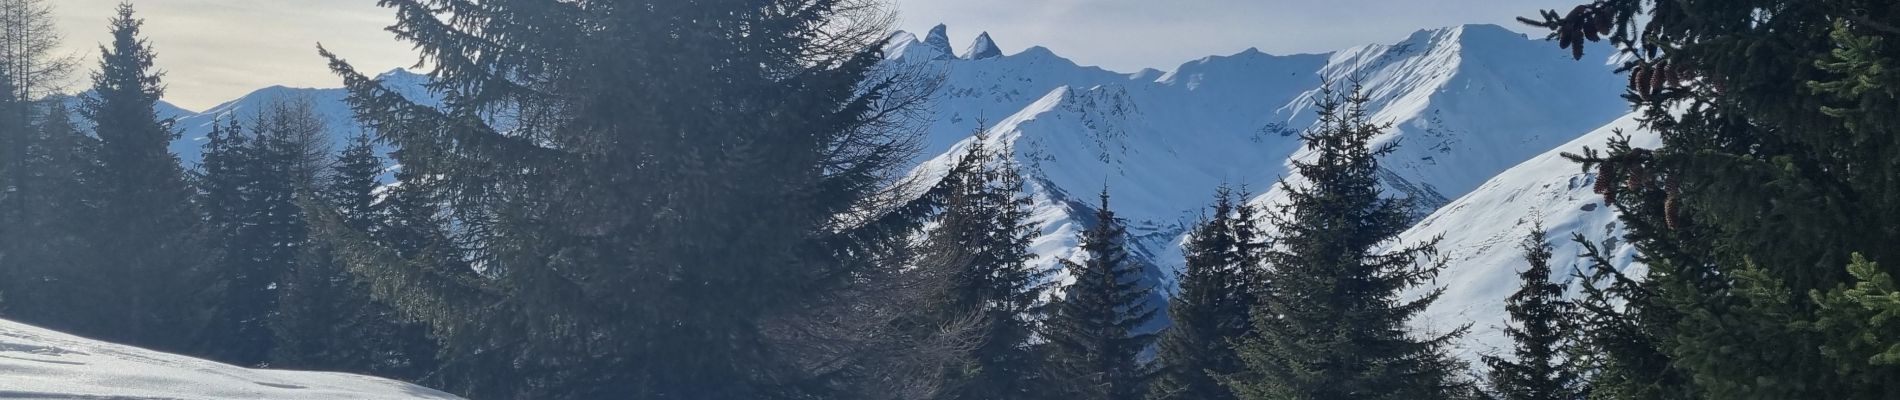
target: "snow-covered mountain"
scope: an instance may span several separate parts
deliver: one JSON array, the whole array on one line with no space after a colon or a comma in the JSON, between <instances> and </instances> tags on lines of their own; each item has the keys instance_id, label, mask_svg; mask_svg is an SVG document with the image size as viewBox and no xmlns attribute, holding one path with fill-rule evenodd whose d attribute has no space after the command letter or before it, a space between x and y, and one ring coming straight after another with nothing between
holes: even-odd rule
<instances>
[{"instance_id":1,"label":"snow-covered mountain","mask_svg":"<svg viewBox=\"0 0 1900 400\"><path fill-rule=\"evenodd\" d=\"M1477 320L1474 349L1497 343L1491 327L1503 318L1502 300L1514 288L1518 254L1513 246L1525 221L1542 220L1557 239L1590 225L1598 237L1611 212L1599 204L1593 212L1563 201L1587 201L1591 196L1525 198L1529 187L1560 181L1568 196L1578 188L1568 181L1588 178L1554 154L1602 142L1603 126L1630 126L1620 97L1625 82L1603 63L1578 62L1552 44L1491 24L1420 30L1391 44L1370 44L1323 54L1271 55L1254 49L1190 61L1171 70L1113 71L1078 64L1040 46L1007 55L992 36L984 33L958 51L942 25L922 35L900 31L887 44L887 65L941 80L920 131L923 155L911 174L925 182L937 180L982 130L993 148L1008 148L1025 169L1041 235L1034 243L1038 266L1056 268L1055 260L1077 256L1078 238L1105 187L1112 196L1112 208L1128 221L1136 258L1147 262L1159 293L1167 294L1182 263L1180 244L1219 184L1251 187L1255 204L1272 205L1284 198L1275 184L1288 174L1291 161L1304 157L1297 135L1316 119L1312 103L1325 82L1361 84L1371 98L1375 121L1394 124L1379 143L1399 143L1398 151L1387 157L1383 179L1391 193L1418 199L1421 224L1402 238L1409 242L1445 234L1442 250L1454 261L1440 283L1452 287L1425 325L1440 328L1452 321ZM314 101L339 141L360 131L338 89L298 89L273 86L201 113L183 113L178 121L184 137L173 148L188 163L195 163L202 137L216 116L236 116L242 120L270 102L296 96ZM383 75L387 85L415 98L426 97L425 77L397 69ZM1575 254L1568 248L1557 251L1561 259Z\"/></svg>"},{"instance_id":2,"label":"snow-covered mountain","mask_svg":"<svg viewBox=\"0 0 1900 400\"><path fill-rule=\"evenodd\" d=\"M304 399L368 400L373 399L457 399L451 395L422 387L379 378L335 373L248 369L127 346L105 343L4 320L0 320L0 381L0 398L45 399L199 399L203 400Z\"/></svg>"},{"instance_id":3,"label":"snow-covered mountain","mask_svg":"<svg viewBox=\"0 0 1900 400\"><path fill-rule=\"evenodd\" d=\"M1628 136L1633 147L1655 148L1661 140L1651 131L1641 129L1632 113L1504 171L1461 198L1442 207L1400 236L1401 242L1417 242L1440 236L1440 256L1451 265L1437 283L1450 286L1420 322L1433 329L1446 330L1467 323L1473 324L1466 351L1477 352L1499 350L1493 347L1507 342L1499 329L1505 322L1502 300L1520 287L1517 273L1526 268L1520 244L1533 227L1541 224L1548 233L1553 247L1553 278L1567 282L1572 272L1584 267L1578 256L1584 251L1571 237L1579 233L1613 258L1612 262L1620 267L1634 264L1635 248L1620 239L1624 233L1613 206L1606 204L1603 196L1592 192L1597 175L1562 157L1563 152L1575 153L1587 146L1600 149L1620 132Z\"/></svg>"},{"instance_id":4,"label":"snow-covered mountain","mask_svg":"<svg viewBox=\"0 0 1900 400\"><path fill-rule=\"evenodd\" d=\"M1379 143L1399 142L1398 151L1385 159L1384 181L1392 193L1419 199L1421 217L1470 193L1505 170L1554 149L1575 147L1572 141L1628 112L1619 98L1624 83L1601 63L1576 62L1548 43L1491 24L1421 30L1396 43L1360 46L1328 54L1272 55L1253 50L1191 61L1170 72L1115 73L1076 65L1039 46L1011 55L971 52L952 54L942 26L923 36L898 34L890 48L893 62L929 66L943 77L942 97L935 106L939 117L929 129L926 153L938 155L917 167L917 176L938 177L972 140L982 121L991 146L1010 148L1033 181L1030 187L1043 235L1037 242L1038 262L1053 268L1055 259L1076 256L1076 236L1105 184L1113 197L1112 208L1128 221L1139 254L1154 265L1155 280L1165 291L1182 264L1179 244L1219 184L1246 185L1261 194L1252 201L1269 207L1283 196L1273 184L1289 174L1290 161L1304 157L1296 134L1316 120L1312 104L1325 82L1363 85L1376 121L1394 124ZM1495 283L1515 279L1497 259L1473 259L1470 266L1455 262L1445 280L1455 294L1439 308L1461 308L1465 317L1489 321L1502 314L1501 299L1515 287ZM972 49L995 49L994 39L982 34ZM1483 230L1476 220L1440 224ZM1447 240L1448 252L1472 245L1466 241ZM1458 280L1478 278L1489 284L1467 286ZM1556 173L1537 169L1519 174Z\"/></svg>"},{"instance_id":5,"label":"snow-covered mountain","mask_svg":"<svg viewBox=\"0 0 1900 400\"><path fill-rule=\"evenodd\" d=\"M254 91L241 97L199 112L188 111L168 104L161 104L160 116L174 118L174 127L180 134L180 138L172 143L171 150L188 166L196 165L201 158L206 135L211 131L214 124L221 120L235 120L245 126L250 126L260 112L280 102L308 101L317 116L324 121L330 132L332 150L339 150L346 146L350 139L366 130L354 117L353 111L345 101L348 92L340 88L296 88L281 86L273 86ZM394 69L376 77L411 99L427 104L435 104L438 100L423 86L430 80L426 76L401 69Z\"/></svg>"}]
</instances>

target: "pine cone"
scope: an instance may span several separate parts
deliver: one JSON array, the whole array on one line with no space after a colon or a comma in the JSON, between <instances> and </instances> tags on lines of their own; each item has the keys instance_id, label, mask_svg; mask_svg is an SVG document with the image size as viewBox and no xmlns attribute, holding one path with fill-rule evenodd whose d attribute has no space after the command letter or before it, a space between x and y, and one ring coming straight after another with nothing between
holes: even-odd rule
<instances>
[{"instance_id":1,"label":"pine cone","mask_svg":"<svg viewBox=\"0 0 1900 400\"><path fill-rule=\"evenodd\" d=\"M1645 169L1641 168L1632 168L1626 174L1624 185L1624 189L1635 192L1640 191L1649 184L1649 176Z\"/></svg>"},{"instance_id":2,"label":"pine cone","mask_svg":"<svg viewBox=\"0 0 1900 400\"><path fill-rule=\"evenodd\" d=\"M1681 80L1679 79L1682 74L1679 67L1669 66L1661 71L1662 79L1667 86L1672 87L1680 87Z\"/></svg>"},{"instance_id":3,"label":"pine cone","mask_svg":"<svg viewBox=\"0 0 1900 400\"><path fill-rule=\"evenodd\" d=\"M1612 31L1614 24L1612 12L1607 8L1600 8L1593 21L1595 25L1596 32L1600 35L1609 35Z\"/></svg>"},{"instance_id":4,"label":"pine cone","mask_svg":"<svg viewBox=\"0 0 1900 400\"><path fill-rule=\"evenodd\" d=\"M1606 162L1598 163L1598 175L1593 188L1594 192L1603 195L1605 200L1606 205L1615 204L1617 173L1617 169L1612 163Z\"/></svg>"},{"instance_id":5,"label":"pine cone","mask_svg":"<svg viewBox=\"0 0 1900 400\"><path fill-rule=\"evenodd\" d=\"M1666 61L1657 64L1647 75L1648 80L1646 83L1647 94L1652 97L1660 95L1664 88L1664 82L1663 77L1669 67Z\"/></svg>"},{"instance_id":6,"label":"pine cone","mask_svg":"<svg viewBox=\"0 0 1900 400\"><path fill-rule=\"evenodd\" d=\"M1649 69L1646 65L1638 64L1629 71L1629 89L1640 97L1647 99L1646 93L1643 89L1643 82L1647 81L1647 77Z\"/></svg>"}]
</instances>

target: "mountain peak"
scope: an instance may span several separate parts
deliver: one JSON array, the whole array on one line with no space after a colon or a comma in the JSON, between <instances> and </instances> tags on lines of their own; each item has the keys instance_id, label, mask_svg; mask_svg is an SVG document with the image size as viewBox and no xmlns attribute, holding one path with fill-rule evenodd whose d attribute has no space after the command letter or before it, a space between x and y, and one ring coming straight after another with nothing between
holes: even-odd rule
<instances>
[{"instance_id":1,"label":"mountain peak","mask_svg":"<svg viewBox=\"0 0 1900 400\"><path fill-rule=\"evenodd\" d=\"M934 49L940 50L946 54L951 54L953 50L949 41L947 33L947 26L943 24L939 24L932 28L923 40L924 44Z\"/></svg>"},{"instance_id":2,"label":"mountain peak","mask_svg":"<svg viewBox=\"0 0 1900 400\"><path fill-rule=\"evenodd\" d=\"M1466 24L1461 25L1429 29L1423 29L1415 32L1403 43L1426 43L1449 42L1467 43L1480 42L1521 42L1528 39L1528 35L1494 24Z\"/></svg>"},{"instance_id":3,"label":"mountain peak","mask_svg":"<svg viewBox=\"0 0 1900 400\"><path fill-rule=\"evenodd\" d=\"M971 60L977 60L1001 57L1003 55L1000 49L994 42L989 33L984 32L978 35L978 36L965 53L963 58Z\"/></svg>"}]
</instances>

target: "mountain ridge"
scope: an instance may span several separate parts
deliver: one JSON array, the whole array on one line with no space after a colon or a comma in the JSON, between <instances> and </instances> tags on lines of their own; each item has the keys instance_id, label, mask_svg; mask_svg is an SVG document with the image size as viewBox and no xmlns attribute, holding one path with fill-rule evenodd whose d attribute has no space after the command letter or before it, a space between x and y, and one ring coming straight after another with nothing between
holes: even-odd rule
<instances>
[{"instance_id":1,"label":"mountain ridge","mask_svg":"<svg viewBox=\"0 0 1900 400\"><path fill-rule=\"evenodd\" d=\"M1179 245L1220 184L1252 188L1254 204L1271 207L1285 198L1276 184L1291 175L1290 163L1306 156L1297 135L1314 122L1313 100L1326 83L1362 85L1373 100L1374 120L1394 124L1375 144L1400 143L1380 173L1389 193L1418 200L1417 217L1426 222L1443 206L1480 193L1488 181L1599 129L1628 113L1620 98L1625 82L1603 63L1578 62L1548 43L1496 25L1467 25L1419 30L1396 42L1355 46L1334 52L1276 55L1253 49L1185 61L1171 70L1121 72L1078 64L1041 45L1005 54L985 32L958 55L941 24L921 37L911 32L894 32L886 46L887 66L912 70L940 83L918 125L920 156L910 174L917 182L934 183L981 131L991 148L1005 148L1025 168L1038 236L1032 245L1038 267L1057 268L1055 260L1078 257L1076 238L1092 211L1093 195L1108 187L1119 214L1129 221L1132 249L1145 264L1158 296L1171 292L1182 263ZM300 96L317 103L338 144L364 129L352 119L339 89L271 87L178 119L182 139L173 148L191 166L199 140L216 118L246 119L268 102ZM1505 292L1491 284L1466 290L1450 283L1472 320L1502 315ZM428 96L426 76L399 69L378 76L391 88L411 96ZM1487 258L1472 267L1453 265L1453 270L1498 272L1501 261ZM1495 298L1488 312L1474 299Z\"/></svg>"}]
</instances>

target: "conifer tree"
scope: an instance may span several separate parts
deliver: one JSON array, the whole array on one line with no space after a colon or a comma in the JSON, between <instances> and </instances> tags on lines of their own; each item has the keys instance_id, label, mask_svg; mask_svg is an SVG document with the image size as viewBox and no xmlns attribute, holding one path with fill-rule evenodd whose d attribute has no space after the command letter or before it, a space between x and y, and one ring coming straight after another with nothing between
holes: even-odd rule
<instances>
[{"instance_id":1,"label":"conifer tree","mask_svg":"<svg viewBox=\"0 0 1900 400\"><path fill-rule=\"evenodd\" d=\"M192 281L209 257L202 235L201 220L177 158L168 152L168 144L178 135L171 130L171 121L157 117L154 107L163 92L160 74L152 70L154 57L150 44L141 37L142 22L129 4L124 4L110 23L113 40L101 50L100 69L94 73L92 93L82 99L82 115L93 122L99 142L101 196L94 231L102 258L85 273L93 277L86 289L96 302L70 314L74 333L116 342L161 349L181 349L204 318L190 303L193 292L202 288L202 283Z\"/></svg>"},{"instance_id":2,"label":"conifer tree","mask_svg":"<svg viewBox=\"0 0 1900 400\"><path fill-rule=\"evenodd\" d=\"M1836 294L1880 276L1856 271L1871 266L1891 276L1900 235L1885 227L1896 225L1900 171L1890 167L1900 148L1900 117L1887 111L1900 104L1900 84L1878 66L1897 62L1891 44L1900 8L1888 0L1837 1L1698 2L1673 0L1601 0L1523 21L1549 29L1559 44L1581 59L1587 42L1607 40L1620 50L1632 83L1626 99L1642 111L1644 125L1661 136L1661 148L1634 148L1621 138L1608 144L1606 152L1583 151L1571 157L1598 171L1598 191L1615 204L1646 269L1639 276L1624 276L1608 263L1594 261L1604 282L1601 303L1622 307L1591 307L1591 346L1606 367L1595 374L1611 388L1652 398L1888 398L1900 396L1900 365L1878 361L1880 350L1865 343L1894 341L1900 335L1869 320L1850 324Z\"/></svg>"},{"instance_id":3,"label":"conifer tree","mask_svg":"<svg viewBox=\"0 0 1900 400\"><path fill-rule=\"evenodd\" d=\"M1528 268L1518 273L1523 286L1506 300L1506 308L1514 324L1504 327L1505 336L1514 341L1512 357L1485 356L1482 361L1490 368L1489 377L1493 390L1501 400L1580 400L1584 398L1581 372L1576 362L1571 337L1576 319L1572 304L1566 299L1563 285L1553 282L1551 264L1552 248L1543 229L1539 227L1526 236L1522 244Z\"/></svg>"},{"instance_id":4,"label":"conifer tree","mask_svg":"<svg viewBox=\"0 0 1900 400\"><path fill-rule=\"evenodd\" d=\"M930 238L934 248L954 248L951 254L961 257L942 297L932 308L929 327L942 326L975 314L981 333L971 351L968 362L953 366L946 376L946 387L942 399L1018 399L1039 398L1039 358L1031 344L1039 309L1038 304L1049 274L1028 264L1032 256L1028 248L1037 231L1029 222L1029 199L1022 195L1024 180L1005 154L990 151L980 133L943 183L948 191L946 205Z\"/></svg>"},{"instance_id":5,"label":"conifer tree","mask_svg":"<svg viewBox=\"0 0 1900 400\"><path fill-rule=\"evenodd\" d=\"M461 257L438 266L400 256L372 234L350 230L337 217L318 215L320 236L335 245L352 270L370 279L372 293L428 326L443 348L452 391L497 398L825 398L855 391L857 384L892 375L877 358L895 353L867 348L893 344L879 319L908 303L871 300L897 291L869 290L905 266L899 255L922 219L916 208L891 203L883 192L911 144L890 122L920 100L902 92L907 82L876 69L884 33L875 8L857 1L815 0L728 2L537 0L493 2L390 0L399 20L391 30L430 60L433 87L446 95L441 107L418 106L332 57L332 68L343 77L358 117L395 148L404 173L441 201ZM452 266L463 261L481 267L475 274Z\"/></svg>"},{"instance_id":6,"label":"conifer tree","mask_svg":"<svg viewBox=\"0 0 1900 400\"><path fill-rule=\"evenodd\" d=\"M1463 330L1429 336L1411 333L1406 324L1433 302L1444 289L1430 289L1417 299L1402 299L1404 292L1428 283L1444 266L1433 260L1436 239L1421 243L1390 243L1409 226L1408 200L1383 197L1378 177L1379 157L1392 152L1392 146L1374 147L1369 142L1387 127L1369 122L1368 100L1356 86L1351 93L1322 92L1318 124L1301 137L1314 157L1295 162L1295 169L1304 183L1282 182L1290 201L1273 214L1279 234L1264 258L1269 289L1262 292L1253 314L1256 335L1243 343L1239 354L1247 369L1226 379L1242 399L1441 399L1465 396L1470 388L1460 377L1462 367L1445 352L1449 341L1463 334Z\"/></svg>"},{"instance_id":7,"label":"conifer tree","mask_svg":"<svg viewBox=\"0 0 1900 400\"><path fill-rule=\"evenodd\" d=\"M75 228L69 221L46 218L47 207L70 207L79 203L51 204L29 202L46 201L48 195L68 189L58 187L24 188L35 174L45 174L45 170L35 172L25 163L47 154L29 154L31 148L59 147L59 143L35 142L47 138L59 140L66 121L51 121L54 103L59 99L54 95L74 65L74 58L57 54L61 39L56 30L50 4L42 0L0 0L0 81L0 120L0 281L0 314L6 311L5 298L12 295L22 302L27 296L60 294L57 290L32 289L48 283L45 271L58 268L48 264L48 246ZM42 309L45 304L28 305L15 301L16 311L54 316L58 311ZM60 222L64 232L46 231L48 222ZM27 320L46 325L52 321L26 316ZM69 197L60 200L79 200Z\"/></svg>"},{"instance_id":8,"label":"conifer tree","mask_svg":"<svg viewBox=\"0 0 1900 400\"><path fill-rule=\"evenodd\" d=\"M290 103L278 103L258 114L247 136L234 124L223 129L221 143L207 143L203 203L211 215L207 220L222 225L220 242L223 258L216 275L221 289L211 300L218 310L211 328L199 337L204 354L221 361L242 365L261 365L271 360L276 337L272 329L289 278L304 265L310 235L301 202L312 193L316 178L307 159L310 138L322 132L322 125L307 122L308 111L298 113Z\"/></svg>"},{"instance_id":9,"label":"conifer tree","mask_svg":"<svg viewBox=\"0 0 1900 400\"><path fill-rule=\"evenodd\" d=\"M1141 331L1155 316L1157 311L1147 304L1149 291L1141 277L1141 267L1132 260L1123 246L1126 239L1125 228L1109 207L1109 197L1105 188L1092 226L1081 235L1086 259L1080 262L1064 260L1062 264L1075 280L1064 291L1063 297L1053 303L1044 335L1049 344L1051 377L1062 398L1117 400L1140 399L1145 393L1148 383L1154 376L1153 368L1139 358L1154 341L1155 334Z\"/></svg>"},{"instance_id":10,"label":"conifer tree","mask_svg":"<svg viewBox=\"0 0 1900 400\"><path fill-rule=\"evenodd\" d=\"M0 266L7 281L0 284L0 294L5 296L9 318L59 329L67 328L71 322L61 318L75 307L88 307L96 300L76 296L87 291L78 285L87 284L82 271L96 262L100 249L93 247L87 224L94 214L98 192L96 154L98 143L71 125L71 114L62 103L48 101L46 111L22 138L23 158L17 165L18 174L6 186L13 201L8 226L0 229L0 253L4 253Z\"/></svg>"},{"instance_id":11,"label":"conifer tree","mask_svg":"<svg viewBox=\"0 0 1900 400\"><path fill-rule=\"evenodd\" d=\"M1244 203L1246 195L1236 195L1230 187L1222 186L1217 191L1211 217L1202 221L1190 235L1185 250L1187 261L1180 281L1180 292L1171 299L1169 306L1171 326L1160 335L1157 359L1161 365L1159 374L1149 394L1149 399L1235 399L1235 395L1219 381L1219 377L1239 373L1243 367L1233 347L1253 330L1249 314L1261 247L1255 221L1249 220L1252 206Z\"/></svg>"},{"instance_id":12,"label":"conifer tree","mask_svg":"<svg viewBox=\"0 0 1900 400\"><path fill-rule=\"evenodd\" d=\"M271 324L275 339L271 359L272 367L361 373L408 380L419 379L432 370L435 356L433 344L421 327L406 322L384 303L373 299L366 284L351 274L332 249L319 243L313 243L299 255L296 268L288 273ZM383 165L370 136L362 134L338 155L334 169L321 184L315 197L303 200L302 205L329 207L352 229L368 232L383 232L376 200Z\"/></svg>"},{"instance_id":13,"label":"conifer tree","mask_svg":"<svg viewBox=\"0 0 1900 400\"><path fill-rule=\"evenodd\" d=\"M20 281L31 274L19 271L23 265L17 262L17 251L10 245L25 232L21 206L12 187L18 184L17 171L21 168L15 165L25 158L24 151L25 134L28 130L23 104L11 95L0 96L0 315L5 315L8 308L6 297L19 291ZM13 93L12 80L5 69L0 69L0 92Z\"/></svg>"},{"instance_id":14,"label":"conifer tree","mask_svg":"<svg viewBox=\"0 0 1900 400\"><path fill-rule=\"evenodd\" d=\"M229 243L243 233L239 231L245 216L243 209L250 187L247 174L253 163L249 160L251 147L249 137L236 119L219 118L212 123L204 144L200 163L193 177L193 184L198 190L198 199L205 214L207 223L215 233L211 236L214 243ZM219 262L232 262L228 256Z\"/></svg>"}]
</instances>

